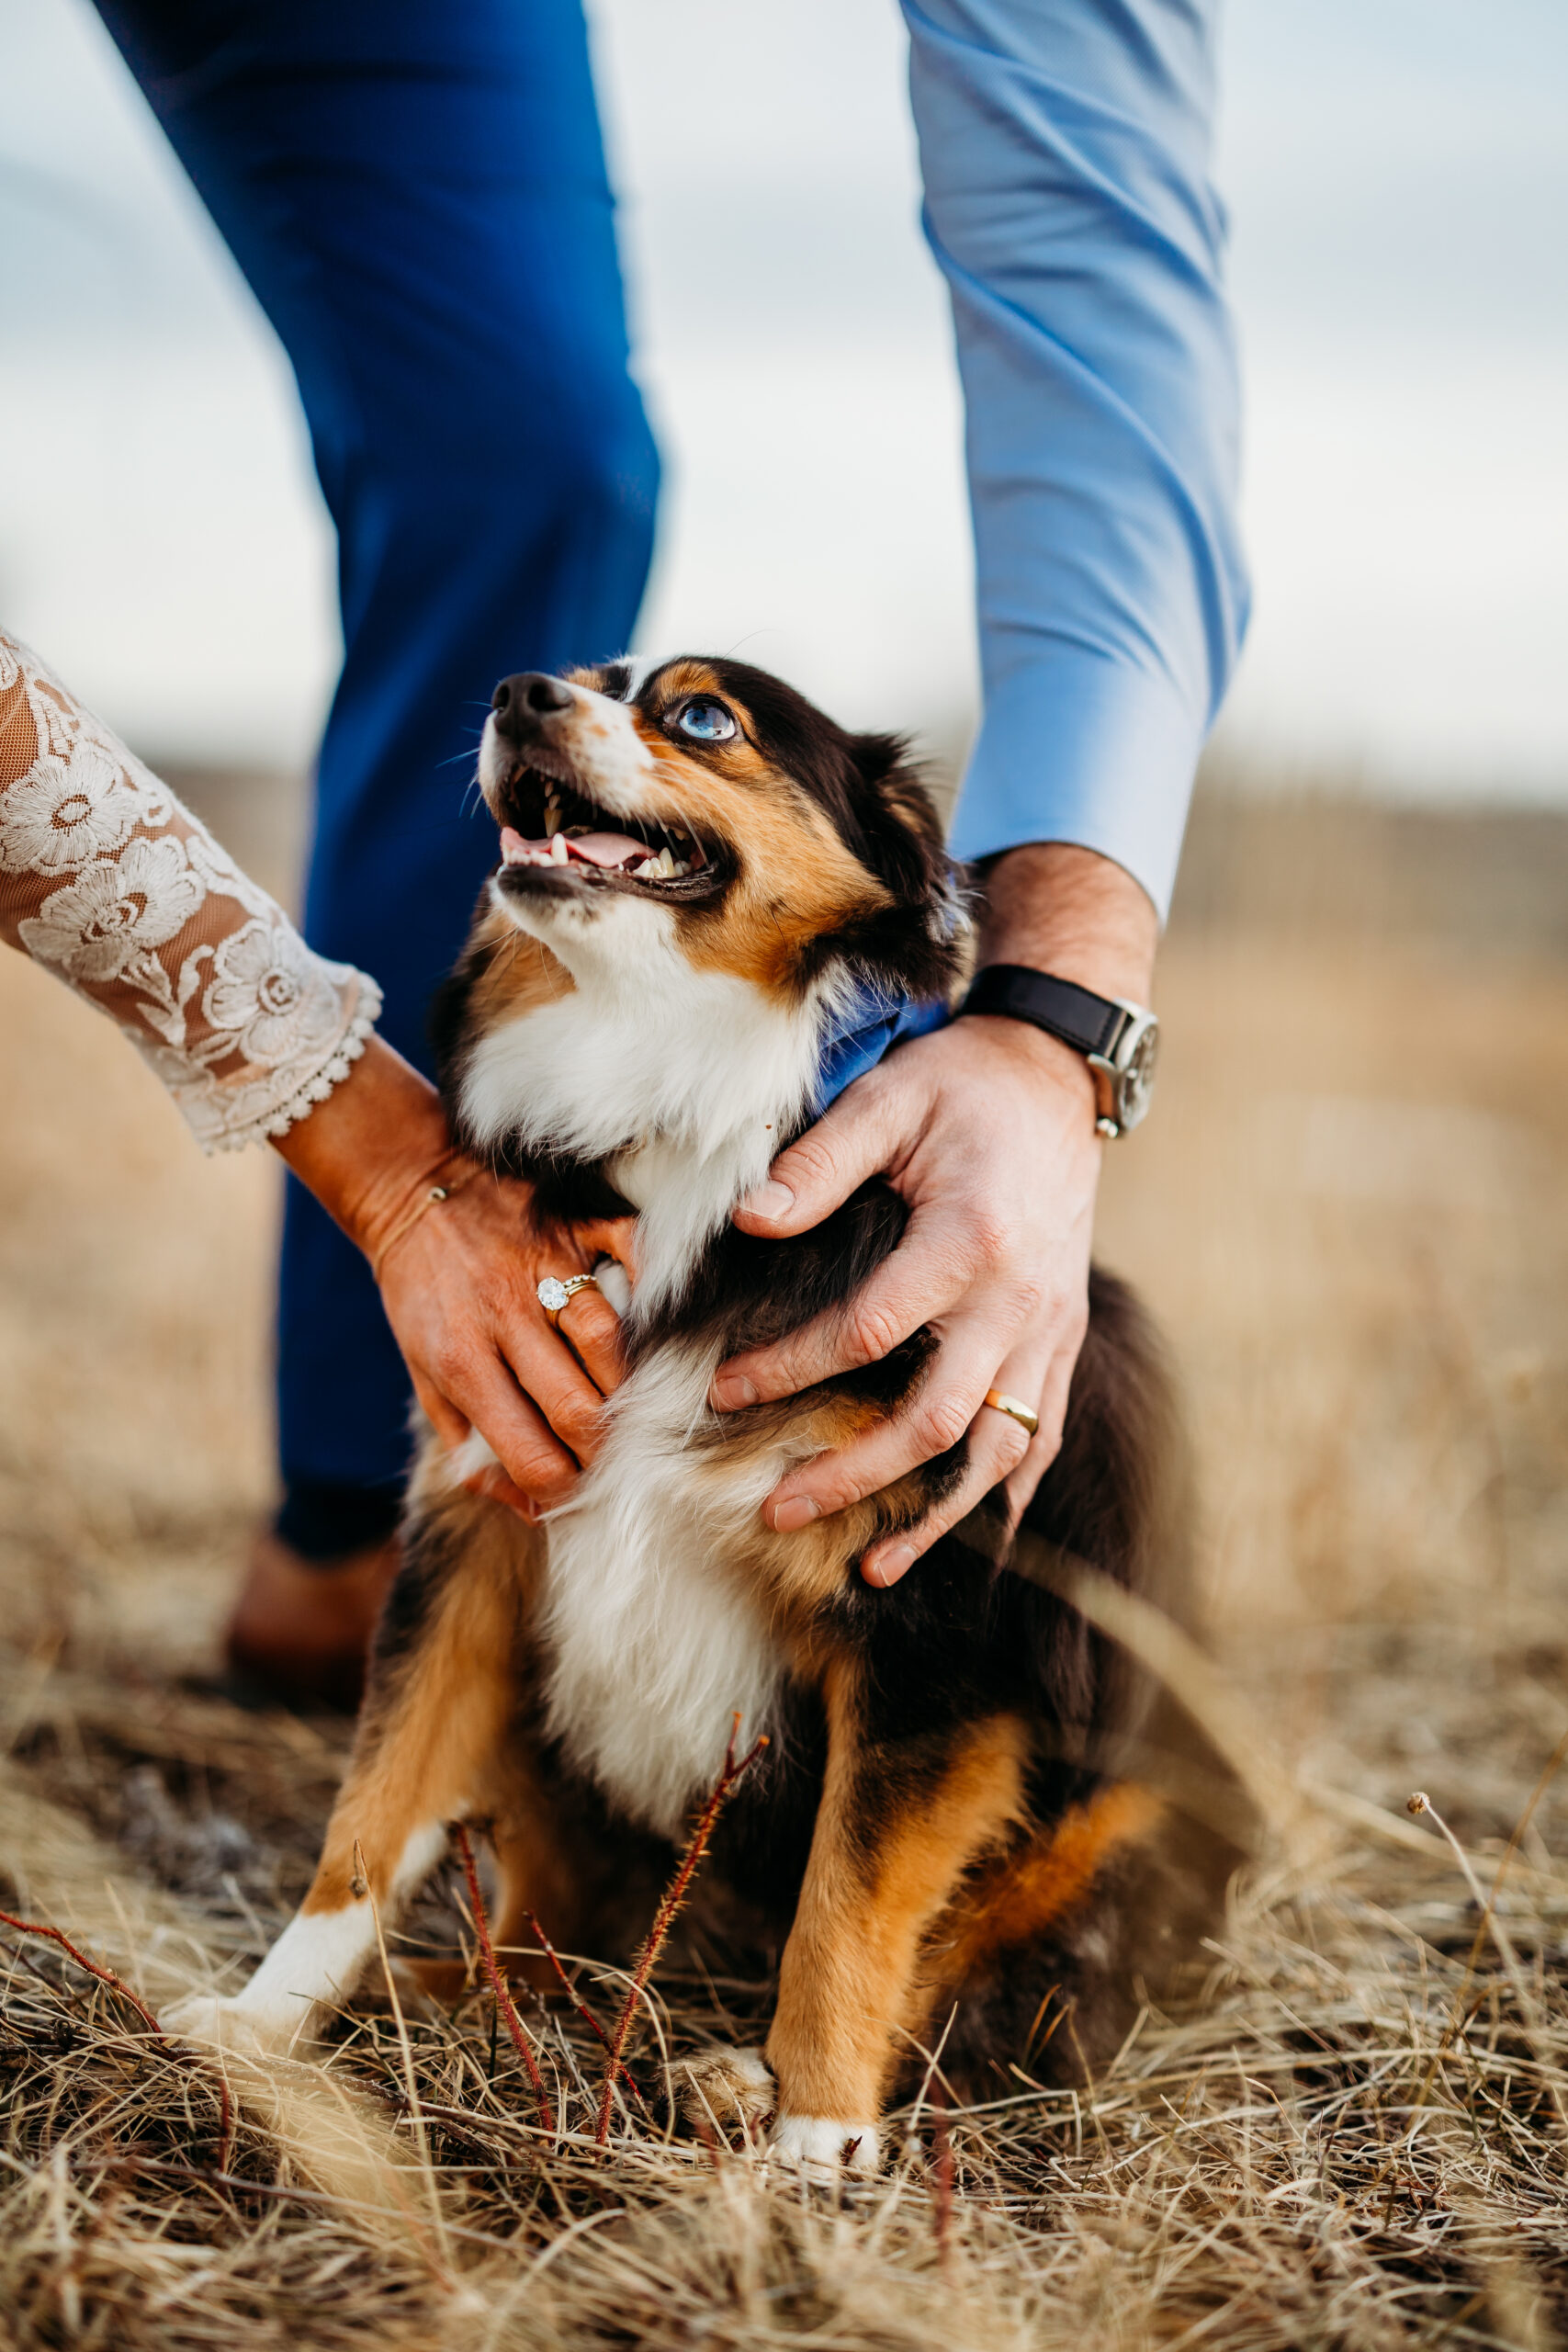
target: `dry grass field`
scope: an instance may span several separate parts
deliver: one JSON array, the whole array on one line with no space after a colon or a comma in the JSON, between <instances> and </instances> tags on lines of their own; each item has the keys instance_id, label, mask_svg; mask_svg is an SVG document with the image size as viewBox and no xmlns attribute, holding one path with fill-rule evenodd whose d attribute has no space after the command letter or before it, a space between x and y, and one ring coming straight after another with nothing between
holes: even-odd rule
<instances>
[{"instance_id":1,"label":"dry grass field","mask_svg":"<svg viewBox=\"0 0 1568 2352\"><path fill-rule=\"evenodd\" d=\"M667 2139L631 2109L595 2152L598 2050L567 2006L530 2011L557 2113L548 2132L482 1986L451 2015L361 2005L328 2075L233 2074L227 2134L215 2080L53 1946L0 1928L0 2340L25 2347L446 2346L964 2347L1550 2346L1568 2335L1568 1773L1552 1780L1568 1724L1568 965L1558 933L1568 828L1210 805L1201 814L1159 986L1169 1046L1157 1115L1109 1159L1100 1250L1156 1304L1181 1362L1203 1464L1212 1645L1271 1825L1190 2007L1145 2016L1102 2081L1044 2093L1017 2053L1015 2094L977 2110L944 2107L940 2069L903 2118L886 2180L834 2199L767 2178L752 2156ZM65 1929L151 2006L254 1957L303 1887L346 1738L341 1724L243 1710L219 1679L216 1631L250 1524L268 1500L265 1303L276 1184L263 1158L206 1163L115 1035L17 956L0 959L0 1903ZM667 2054L735 2036L768 1997L714 1954L660 1971L633 2051L650 2088ZM580 1988L603 2018L620 2002L615 1972L585 1964ZM1456 1836L1488 1906L1433 1820L1404 1810L1420 1787Z\"/></svg>"}]
</instances>

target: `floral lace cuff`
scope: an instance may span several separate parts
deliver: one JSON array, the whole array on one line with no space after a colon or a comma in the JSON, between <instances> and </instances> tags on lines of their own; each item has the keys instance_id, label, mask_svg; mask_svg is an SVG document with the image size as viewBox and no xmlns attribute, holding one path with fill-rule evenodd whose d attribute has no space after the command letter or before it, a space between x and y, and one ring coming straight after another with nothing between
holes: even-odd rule
<instances>
[{"instance_id":1,"label":"floral lace cuff","mask_svg":"<svg viewBox=\"0 0 1568 2352\"><path fill-rule=\"evenodd\" d=\"M361 1053L381 1008L378 984L351 967L328 962L309 948L279 907L236 867L197 820L20 645L0 635L0 936L58 970L72 987L114 1018L169 1090L205 1150L231 1149L284 1133L339 1083Z\"/></svg>"}]
</instances>

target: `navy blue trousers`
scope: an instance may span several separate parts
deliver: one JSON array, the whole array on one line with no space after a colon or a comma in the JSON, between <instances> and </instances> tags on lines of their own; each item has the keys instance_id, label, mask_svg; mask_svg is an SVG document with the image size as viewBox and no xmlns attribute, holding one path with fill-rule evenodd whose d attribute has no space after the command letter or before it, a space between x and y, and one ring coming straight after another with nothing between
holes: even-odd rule
<instances>
[{"instance_id":1,"label":"navy blue trousers","mask_svg":"<svg viewBox=\"0 0 1568 2352\"><path fill-rule=\"evenodd\" d=\"M290 356L308 420L318 474L338 533L344 661L321 750L304 929L315 948L370 971L385 989L384 1035L426 1068L425 1007L459 946L495 845L467 786L492 684L512 671L604 658L628 643L649 560L658 459L630 374L611 205L580 0L98 0L102 16ZM283 1238L277 1340L277 1401L286 1536L316 1558L371 1539L391 1523L408 1452L409 1383L366 1264L310 1197L290 1178Z\"/></svg>"}]
</instances>

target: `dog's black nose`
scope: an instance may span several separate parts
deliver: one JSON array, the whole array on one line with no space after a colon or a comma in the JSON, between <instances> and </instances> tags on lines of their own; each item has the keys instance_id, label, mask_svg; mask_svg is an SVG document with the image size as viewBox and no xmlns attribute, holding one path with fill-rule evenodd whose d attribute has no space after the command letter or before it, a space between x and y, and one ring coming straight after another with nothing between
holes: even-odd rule
<instances>
[{"instance_id":1,"label":"dog's black nose","mask_svg":"<svg viewBox=\"0 0 1568 2352\"><path fill-rule=\"evenodd\" d=\"M523 673L499 682L492 695L492 707L498 730L515 741L525 741L536 733L540 720L571 707L575 699L572 690L558 679L543 673Z\"/></svg>"}]
</instances>

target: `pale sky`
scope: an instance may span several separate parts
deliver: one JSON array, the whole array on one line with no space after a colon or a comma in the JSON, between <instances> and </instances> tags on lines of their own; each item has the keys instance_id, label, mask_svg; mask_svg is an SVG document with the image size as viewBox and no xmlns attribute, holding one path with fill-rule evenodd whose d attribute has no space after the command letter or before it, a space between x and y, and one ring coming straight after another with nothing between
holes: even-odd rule
<instances>
[{"instance_id":1,"label":"pale sky","mask_svg":"<svg viewBox=\"0 0 1568 2352\"><path fill-rule=\"evenodd\" d=\"M1233 0L1225 25L1220 182L1229 203L1248 398L1246 514L1258 616L1226 723L1232 745L1269 769L1348 765L1386 790L1568 798L1568 11L1561 0ZM638 362L669 467L659 562L639 639L736 649L790 675L846 718L954 734L974 707L975 667L959 410L943 291L920 242L901 31L891 0L594 0L591 11L632 288ZM306 760L335 661L329 541L285 364L85 0L0 0L7 93L0 153L0 612L150 754L269 766ZM682 331L684 306L720 286L727 307L721 356Z\"/></svg>"}]
</instances>

